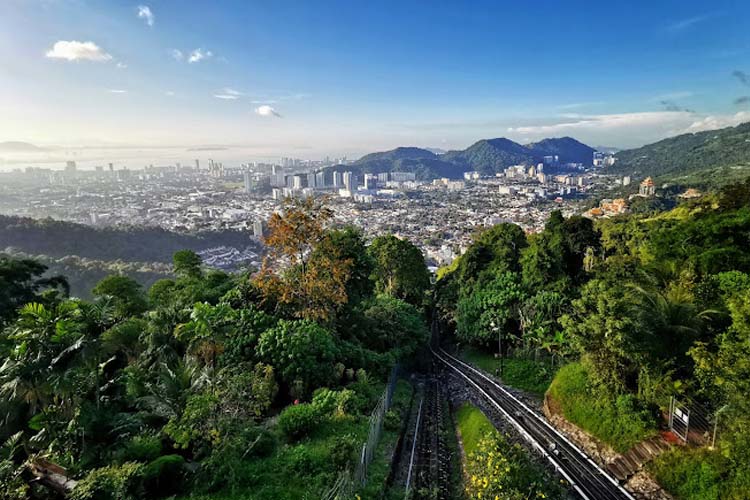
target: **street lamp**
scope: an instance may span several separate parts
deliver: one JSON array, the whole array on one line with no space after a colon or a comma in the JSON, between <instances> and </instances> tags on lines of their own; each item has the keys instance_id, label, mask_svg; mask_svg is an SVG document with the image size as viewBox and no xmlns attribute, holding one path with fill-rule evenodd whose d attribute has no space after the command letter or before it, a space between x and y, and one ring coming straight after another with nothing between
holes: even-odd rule
<instances>
[{"instance_id":1,"label":"street lamp","mask_svg":"<svg viewBox=\"0 0 750 500\"><path fill-rule=\"evenodd\" d=\"M490 324L492 331L498 333L498 346L500 361L500 378L502 378L504 371L504 361L502 343L502 329L496 326L495 322L493 320Z\"/></svg>"}]
</instances>

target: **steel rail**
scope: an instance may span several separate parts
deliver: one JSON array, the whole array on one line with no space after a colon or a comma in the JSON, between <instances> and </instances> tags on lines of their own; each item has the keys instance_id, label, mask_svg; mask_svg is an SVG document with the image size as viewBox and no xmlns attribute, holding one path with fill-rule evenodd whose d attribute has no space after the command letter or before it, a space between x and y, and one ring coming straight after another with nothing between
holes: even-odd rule
<instances>
[{"instance_id":1,"label":"steel rail","mask_svg":"<svg viewBox=\"0 0 750 500\"><path fill-rule=\"evenodd\" d=\"M531 445L545 457L579 495L586 500L617 499L635 500L631 495L582 451L534 411L500 385L475 368L441 349L437 352L431 348L432 354L445 365L456 372L485 396ZM548 449L541 443L546 441L554 446Z\"/></svg>"}]
</instances>

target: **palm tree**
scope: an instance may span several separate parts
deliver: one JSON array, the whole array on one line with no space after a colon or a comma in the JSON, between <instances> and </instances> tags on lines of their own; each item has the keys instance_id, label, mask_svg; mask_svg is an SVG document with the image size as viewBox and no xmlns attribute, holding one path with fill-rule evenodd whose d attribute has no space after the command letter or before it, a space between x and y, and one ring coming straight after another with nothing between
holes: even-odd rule
<instances>
[{"instance_id":1,"label":"palm tree","mask_svg":"<svg viewBox=\"0 0 750 500\"><path fill-rule=\"evenodd\" d=\"M712 317L720 312L713 310L699 310L694 303L690 294L678 287L671 287L666 290L652 289L647 289L639 285L629 284L631 305L630 309L639 326L639 330L643 335L640 340L658 359L665 360L686 357L687 351L695 341L699 339L706 329Z\"/></svg>"}]
</instances>

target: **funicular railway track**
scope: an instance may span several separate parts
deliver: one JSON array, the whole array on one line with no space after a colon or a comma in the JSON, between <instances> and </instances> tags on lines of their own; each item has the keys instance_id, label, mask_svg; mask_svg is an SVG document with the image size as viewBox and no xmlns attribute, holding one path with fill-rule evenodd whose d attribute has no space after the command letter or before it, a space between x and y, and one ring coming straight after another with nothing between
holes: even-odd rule
<instances>
[{"instance_id":1,"label":"funicular railway track","mask_svg":"<svg viewBox=\"0 0 750 500\"><path fill-rule=\"evenodd\" d=\"M410 479L407 489L407 498L415 500L423 499L438 500L450 500L450 468L451 458L446 441L445 432L449 423L440 384L437 379L432 379L426 382L420 406L410 464Z\"/></svg>"},{"instance_id":2,"label":"funicular railway track","mask_svg":"<svg viewBox=\"0 0 750 500\"><path fill-rule=\"evenodd\" d=\"M581 498L588 500L619 500L623 499L634 500L633 496L583 452L533 410L479 370L448 353L443 349L435 347L431 349L434 356L446 369L454 373L480 394L508 420L531 446L542 455L569 484L572 490Z\"/></svg>"}]
</instances>

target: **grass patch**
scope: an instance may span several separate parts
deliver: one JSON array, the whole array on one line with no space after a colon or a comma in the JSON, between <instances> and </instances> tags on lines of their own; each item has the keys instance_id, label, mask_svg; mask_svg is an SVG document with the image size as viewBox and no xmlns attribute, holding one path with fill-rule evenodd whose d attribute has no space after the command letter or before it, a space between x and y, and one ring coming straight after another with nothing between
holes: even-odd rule
<instances>
[{"instance_id":1,"label":"grass patch","mask_svg":"<svg viewBox=\"0 0 750 500\"><path fill-rule=\"evenodd\" d=\"M541 396L546 392L555 374L555 370L549 364L526 359L512 358L505 358L502 380L507 385ZM474 348L465 348L462 352L462 357L479 368L491 374L499 373L500 360L495 358L494 355Z\"/></svg>"},{"instance_id":2,"label":"grass patch","mask_svg":"<svg viewBox=\"0 0 750 500\"><path fill-rule=\"evenodd\" d=\"M555 405L559 406L564 417L622 453L639 442L656 434L657 430L655 416L638 400L631 394L611 395L594 389L590 383L587 370L581 362L568 364L560 369L549 388L549 395Z\"/></svg>"},{"instance_id":3,"label":"grass patch","mask_svg":"<svg viewBox=\"0 0 750 500\"><path fill-rule=\"evenodd\" d=\"M562 499L568 496L557 479L547 474L543 467L531 460L525 449L518 444L513 444L503 435L496 430L493 425L481 411L473 405L467 403L460 407L456 414L457 425L460 431L466 458L464 468L466 475L465 498L535 498Z\"/></svg>"},{"instance_id":4,"label":"grass patch","mask_svg":"<svg viewBox=\"0 0 750 500\"><path fill-rule=\"evenodd\" d=\"M468 403L464 403L456 413L456 420L458 428L460 432L464 450L467 455L475 451L481 439L489 435L498 434L494 426L480 410L474 406Z\"/></svg>"}]
</instances>

